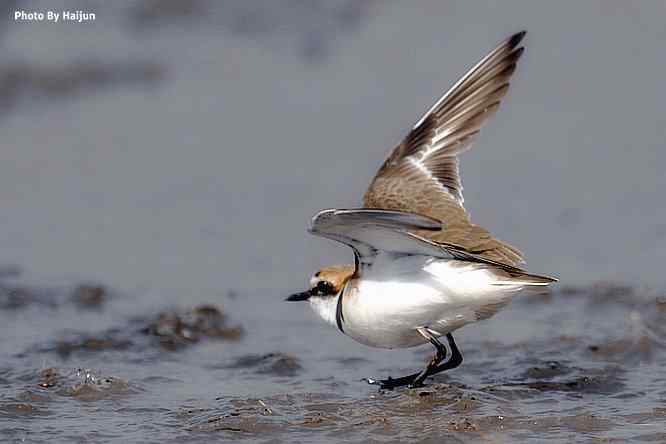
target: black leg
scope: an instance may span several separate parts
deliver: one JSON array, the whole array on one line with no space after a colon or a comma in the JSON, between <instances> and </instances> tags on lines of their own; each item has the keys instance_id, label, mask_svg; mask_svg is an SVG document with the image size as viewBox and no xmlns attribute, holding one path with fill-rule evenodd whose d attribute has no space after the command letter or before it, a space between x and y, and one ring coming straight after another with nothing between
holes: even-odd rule
<instances>
[{"instance_id":1,"label":"black leg","mask_svg":"<svg viewBox=\"0 0 666 444\"><path fill-rule=\"evenodd\" d=\"M391 390L398 387L405 386L418 387L423 385L423 381L428 377L446 370L452 369L457 367L462 363L463 358L451 334L446 335L447 341L451 350L451 356L447 361L440 365L441 361L446 357L446 348L434 337L429 339L437 351L424 370L420 372L398 378L390 378L378 381L370 379L366 379L367 383L379 385L381 389L387 389Z\"/></svg>"},{"instance_id":2,"label":"black leg","mask_svg":"<svg viewBox=\"0 0 666 444\"><path fill-rule=\"evenodd\" d=\"M423 386L423 382L437 367L446 357L447 352L445 346L434 337L430 337L429 340L436 349L436 354L432 358L423 371L417 375L414 379L409 385L413 388L419 387Z\"/></svg>"},{"instance_id":3,"label":"black leg","mask_svg":"<svg viewBox=\"0 0 666 444\"><path fill-rule=\"evenodd\" d=\"M448 370L453 369L461 365L463 361L463 357L456 344L452 335L449 332L446 336L449 347L451 351L451 357L444 363L434 369L429 375L430 376Z\"/></svg>"}]
</instances>

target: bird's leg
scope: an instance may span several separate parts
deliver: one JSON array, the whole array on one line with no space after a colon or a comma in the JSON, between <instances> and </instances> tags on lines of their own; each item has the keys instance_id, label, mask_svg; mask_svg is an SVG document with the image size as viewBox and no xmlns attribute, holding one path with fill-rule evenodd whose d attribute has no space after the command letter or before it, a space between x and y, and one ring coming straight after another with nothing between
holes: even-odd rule
<instances>
[{"instance_id":1,"label":"bird's leg","mask_svg":"<svg viewBox=\"0 0 666 444\"><path fill-rule=\"evenodd\" d=\"M449 332L446 336L449 347L451 352L451 356L447 361L433 369L429 375L431 376L446 370L454 369L463 363L463 357L456 344L452 335Z\"/></svg>"},{"instance_id":2,"label":"bird's leg","mask_svg":"<svg viewBox=\"0 0 666 444\"><path fill-rule=\"evenodd\" d=\"M399 387L408 385L412 387L419 387L423 385L423 381L431 375L447 369L445 367L450 360L442 366L438 367L441 361L445 358L447 353L444 345L425 328L420 328L416 330L436 348L436 353L421 372L398 378L390 378L378 381L371 379L366 379L367 383L379 385L383 389L393 389ZM462 362L462 358L453 340L452 336L450 334L446 335L450 345L453 343L452 348L452 353L456 353L460 358L460 362ZM458 363L450 368L457 367ZM453 352L454 347L456 352Z\"/></svg>"},{"instance_id":3,"label":"bird's leg","mask_svg":"<svg viewBox=\"0 0 666 444\"><path fill-rule=\"evenodd\" d=\"M436 354L431 359L423 371L418 374L410 384L410 387L414 388L423 386L423 381L435 371L437 367L446 356L447 352L445 346L434 336L426 329L420 328L416 330L436 348Z\"/></svg>"}]
</instances>

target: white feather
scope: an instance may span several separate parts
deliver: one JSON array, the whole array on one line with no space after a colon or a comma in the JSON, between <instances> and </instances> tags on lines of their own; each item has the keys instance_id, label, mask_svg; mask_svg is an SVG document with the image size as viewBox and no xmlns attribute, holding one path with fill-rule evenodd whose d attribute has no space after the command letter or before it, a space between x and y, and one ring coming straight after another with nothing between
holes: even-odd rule
<instances>
[{"instance_id":1,"label":"white feather","mask_svg":"<svg viewBox=\"0 0 666 444\"><path fill-rule=\"evenodd\" d=\"M336 327L336 309L339 296L322 297L318 296L314 296L307 299L310 303L311 308L326 322Z\"/></svg>"},{"instance_id":2,"label":"white feather","mask_svg":"<svg viewBox=\"0 0 666 444\"><path fill-rule=\"evenodd\" d=\"M383 348L411 347L427 342L416 329L426 327L440 336L480 319L479 310L491 304L505 304L513 293L521 289L521 285L494 285L498 278L482 264L418 256L391 257L391 255L379 255L372 268L355 286L347 285L343 291L343 332L362 344ZM338 297L310 298L313 309L330 324L336 325L336 310Z\"/></svg>"}]
</instances>

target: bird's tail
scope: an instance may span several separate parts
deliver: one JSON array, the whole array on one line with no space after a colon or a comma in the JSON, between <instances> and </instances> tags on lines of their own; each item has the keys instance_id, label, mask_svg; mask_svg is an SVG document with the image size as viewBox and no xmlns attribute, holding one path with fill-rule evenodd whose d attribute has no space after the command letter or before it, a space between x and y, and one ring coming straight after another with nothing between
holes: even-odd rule
<instances>
[{"instance_id":1,"label":"bird's tail","mask_svg":"<svg viewBox=\"0 0 666 444\"><path fill-rule=\"evenodd\" d=\"M508 271L505 270L507 276L503 276L492 284L495 285L512 285L535 286L547 286L558 281L556 278L542 275L531 274L526 272L514 270Z\"/></svg>"}]
</instances>

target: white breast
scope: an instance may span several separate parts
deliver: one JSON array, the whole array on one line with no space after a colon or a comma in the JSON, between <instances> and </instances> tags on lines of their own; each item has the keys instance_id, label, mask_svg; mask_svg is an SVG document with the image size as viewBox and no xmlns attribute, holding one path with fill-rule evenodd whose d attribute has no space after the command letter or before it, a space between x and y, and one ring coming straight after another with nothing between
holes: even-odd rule
<instances>
[{"instance_id":1,"label":"white breast","mask_svg":"<svg viewBox=\"0 0 666 444\"><path fill-rule=\"evenodd\" d=\"M428 327L439 335L443 335L464 325L492 315L501 307L520 286L497 286L493 284L497 279L491 271L474 263L419 257L406 257L391 262L364 275L362 279L351 282L345 289L342 302L344 320L343 325L344 332L359 342L373 347L390 348L409 347L422 344L427 341L415 330L420 327Z\"/></svg>"}]
</instances>

